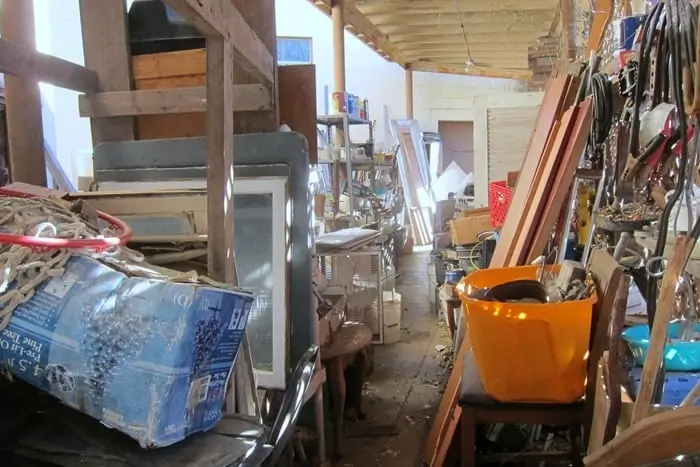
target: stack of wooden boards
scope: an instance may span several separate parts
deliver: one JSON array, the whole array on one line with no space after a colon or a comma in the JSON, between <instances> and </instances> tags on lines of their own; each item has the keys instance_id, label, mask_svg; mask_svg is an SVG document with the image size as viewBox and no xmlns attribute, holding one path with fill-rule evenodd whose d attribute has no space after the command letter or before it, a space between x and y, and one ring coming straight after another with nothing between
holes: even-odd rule
<instances>
[{"instance_id":1,"label":"stack of wooden boards","mask_svg":"<svg viewBox=\"0 0 700 467\"><path fill-rule=\"evenodd\" d=\"M592 115L592 102L588 99L577 105L573 105L580 82L579 77L561 76L552 79L543 100L524 160L510 207L500 234L499 239L490 267L518 266L530 263L543 253L552 232L564 208L571 202L570 195L576 172L590 132Z\"/></svg>"},{"instance_id":2,"label":"stack of wooden boards","mask_svg":"<svg viewBox=\"0 0 700 467\"><path fill-rule=\"evenodd\" d=\"M518 178L514 194L490 266L492 268L516 266L530 263L544 252L548 239L569 203L572 184L591 129L592 105L590 98L575 105L576 98L581 80L576 76L564 75L550 78ZM468 334L456 353L454 366L429 435L422 459L430 466L443 466L462 413L458 401L463 357L470 348Z\"/></svg>"}]
</instances>

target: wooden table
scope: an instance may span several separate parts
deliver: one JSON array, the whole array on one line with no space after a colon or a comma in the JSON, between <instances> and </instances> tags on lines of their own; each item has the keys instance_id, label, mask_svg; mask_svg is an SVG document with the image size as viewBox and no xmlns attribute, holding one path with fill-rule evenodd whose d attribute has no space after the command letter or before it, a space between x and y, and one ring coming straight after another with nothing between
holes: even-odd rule
<instances>
[{"instance_id":1,"label":"wooden table","mask_svg":"<svg viewBox=\"0 0 700 467\"><path fill-rule=\"evenodd\" d=\"M348 364L353 363L360 353L366 357L366 351L372 343L372 330L367 326L359 322L347 321L328 344L323 346L321 350L321 358L325 366L332 403L331 410L336 454L341 457L342 449L344 412L346 399L346 388L345 369ZM363 362L368 363L366 358L363 358Z\"/></svg>"}]
</instances>

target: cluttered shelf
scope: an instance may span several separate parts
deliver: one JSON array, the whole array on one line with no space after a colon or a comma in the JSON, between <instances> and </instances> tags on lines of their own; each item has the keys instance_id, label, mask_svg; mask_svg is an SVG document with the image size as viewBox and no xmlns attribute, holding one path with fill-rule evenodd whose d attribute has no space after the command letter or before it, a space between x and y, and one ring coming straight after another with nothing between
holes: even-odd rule
<instances>
[{"instance_id":1,"label":"cluttered shelf","mask_svg":"<svg viewBox=\"0 0 700 467\"><path fill-rule=\"evenodd\" d=\"M350 125L368 125L372 123L370 120L360 118L352 116L346 113L336 113L338 114L323 115L317 116L317 123L323 125L332 125L341 126L346 123Z\"/></svg>"}]
</instances>

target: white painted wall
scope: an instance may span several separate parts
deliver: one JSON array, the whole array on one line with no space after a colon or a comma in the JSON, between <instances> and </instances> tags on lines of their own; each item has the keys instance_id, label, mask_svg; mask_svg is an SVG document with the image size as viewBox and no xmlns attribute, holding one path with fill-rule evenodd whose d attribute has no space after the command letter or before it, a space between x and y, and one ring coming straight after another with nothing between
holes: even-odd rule
<instances>
[{"instance_id":1,"label":"white painted wall","mask_svg":"<svg viewBox=\"0 0 700 467\"><path fill-rule=\"evenodd\" d=\"M511 80L414 72L414 116L419 122L422 130L437 132L438 120L465 121L473 120L473 104L475 96L480 95L522 91L524 87L519 81ZM387 105L390 118L405 118L405 72L399 65L387 62L346 30L345 46L346 50L346 81L347 91L369 100L370 118L377 121L376 140L383 141L385 133L381 107ZM317 103L319 115L324 112L324 85L333 92L332 23L329 17L315 7L307 0L276 0L277 36L313 37L313 60L317 70Z\"/></svg>"}]
</instances>

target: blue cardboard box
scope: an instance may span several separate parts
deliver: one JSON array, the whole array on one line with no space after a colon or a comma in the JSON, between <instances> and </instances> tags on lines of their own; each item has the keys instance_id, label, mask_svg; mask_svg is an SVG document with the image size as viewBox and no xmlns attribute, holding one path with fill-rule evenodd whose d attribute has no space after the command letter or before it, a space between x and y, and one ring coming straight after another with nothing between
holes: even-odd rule
<instances>
[{"instance_id":1,"label":"blue cardboard box","mask_svg":"<svg viewBox=\"0 0 700 467\"><path fill-rule=\"evenodd\" d=\"M244 335L253 296L245 291L223 289L192 283L182 283L128 276L92 258L76 255L70 259L62 276L52 278L41 284L32 298L15 310L8 326L0 332L0 364L13 375L55 396L65 404L89 415L137 440L143 448L164 447L178 442L195 432L209 430L220 420L228 381L238 349Z\"/></svg>"}]
</instances>

